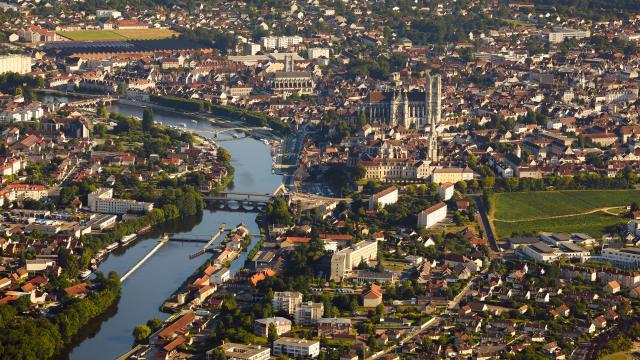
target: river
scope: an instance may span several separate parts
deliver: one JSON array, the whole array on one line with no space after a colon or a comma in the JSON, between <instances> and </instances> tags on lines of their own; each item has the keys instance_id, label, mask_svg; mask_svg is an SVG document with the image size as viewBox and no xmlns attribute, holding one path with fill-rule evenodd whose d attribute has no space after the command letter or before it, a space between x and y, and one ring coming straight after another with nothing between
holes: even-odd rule
<instances>
[{"instance_id":1,"label":"river","mask_svg":"<svg viewBox=\"0 0 640 360\"><path fill-rule=\"evenodd\" d=\"M122 296L117 305L88 327L61 359L90 359L94 360L113 359L129 350L133 344L132 330L136 325L141 324L154 317L166 319L168 315L159 311L160 305L208 258L207 254L191 260L187 257L201 248L201 244L169 242L147 261L122 284ZM237 212L205 209L202 216L196 219L188 219L177 224L168 224L155 230L122 250L115 251L99 266L99 270L105 273L115 271L122 275L157 244L163 231L187 234L193 236L209 236L215 233L222 223L227 223L227 229L241 223L246 223L255 235L259 232L255 219L256 213ZM230 152L235 170L235 178L230 187L238 191L266 193L275 190L282 180L281 176L272 174L270 150L269 146L252 138L232 139L231 134L220 134L218 138L232 140L219 143ZM165 124L178 125L185 123L188 128L196 130L210 130L214 128L208 123L202 122L195 124L189 118L169 112L155 111L155 120ZM121 104L112 106L108 111L142 117L142 108ZM232 267L233 273L240 268L247 253L245 251ZM205 132L202 136L213 136ZM255 237L251 246L256 242Z\"/></svg>"}]
</instances>

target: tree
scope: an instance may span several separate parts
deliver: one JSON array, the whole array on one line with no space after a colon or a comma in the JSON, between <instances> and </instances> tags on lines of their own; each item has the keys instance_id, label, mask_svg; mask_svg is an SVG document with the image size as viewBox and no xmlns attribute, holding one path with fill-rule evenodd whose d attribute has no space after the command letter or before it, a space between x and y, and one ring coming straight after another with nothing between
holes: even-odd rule
<instances>
[{"instance_id":1,"label":"tree","mask_svg":"<svg viewBox=\"0 0 640 360\"><path fill-rule=\"evenodd\" d=\"M217 348L213 350L209 356L208 354L208 358L212 360L227 360L227 358L226 354L222 349L218 348Z\"/></svg>"},{"instance_id":2,"label":"tree","mask_svg":"<svg viewBox=\"0 0 640 360\"><path fill-rule=\"evenodd\" d=\"M122 81L122 82L118 84L118 93L122 96L126 96L127 85L125 81Z\"/></svg>"},{"instance_id":3,"label":"tree","mask_svg":"<svg viewBox=\"0 0 640 360\"><path fill-rule=\"evenodd\" d=\"M142 127L143 131L148 132L152 130L154 122L154 114L152 109L150 108L145 108L143 112Z\"/></svg>"},{"instance_id":4,"label":"tree","mask_svg":"<svg viewBox=\"0 0 640 360\"><path fill-rule=\"evenodd\" d=\"M277 329L274 323L270 323L268 327L268 341L271 343L278 339L278 336Z\"/></svg>"},{"instance_id":5,"label":"tree","mask_svg":"<svg viewBox=\"0 0 640 360\"><path fill-rule=\"evenodd\" d=\"M141 342L150 336L152 332L150 327L146 325L139 325L134 328L133 332L134 338L135 338L137 342Z\"/></svg>"},{"instance_id":6,"label":"tree","mask_svg":"<svg viewBox=\"0 0 640 360\"><path fill-rule=\"evenodd\" d=\"M363 166L359 164L353 168L353 172L352 172L354 180L358 181L359 180L363 179L366 175L366 168Z\"/></svg>"},{"instance_id":7,"label":"tree","mask_svg":"<svg viewBox=\"0 0 640 360\"><path fill-rule=\"evenodd\" d=\"M220 161L224 163L228 163L231 159L231 156L227 150L223 148L219 148L217 152L217 159Z\"/></svg>"},{"instance_id":8,"label":"tree","mask_svg":"<svg viewBox=\"0 0 640 360\"><path fill-rule=\"evenodd\" d=\"M97 116L98 116L102 118L108 118L108 112L106 106L103 105L97 108Z\"/></svg>"},{"instance_id":9,"label":"tree","mask_svg":"<svg viewBox=\"0 0 640 360\"><path fill-rule=\"evenodd\" d=\"M153 318L147 321L147 325L152 331L156 331L158 330L162 327L163 323L163 322L161 319L157 318Z\"/></svg>"}]
</instances>

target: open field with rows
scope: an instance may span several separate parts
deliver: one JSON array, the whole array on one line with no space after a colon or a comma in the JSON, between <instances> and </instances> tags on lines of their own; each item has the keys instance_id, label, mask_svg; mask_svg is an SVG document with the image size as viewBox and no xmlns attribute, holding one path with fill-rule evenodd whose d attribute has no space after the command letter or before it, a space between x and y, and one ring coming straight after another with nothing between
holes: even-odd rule
<instances>
[{"instance_id":1,"label":"open field with rows","mask_svg":"<svg viewBox=\"0 0 640 360\"><path fill-rule=\"evenodd\" d=\"M516 221L547 218L551 217L584 213L601 208L620 206L629 206L633 200L640 203L640 190L585 190L583 191L552 191L509 193L500 193L495 195L495 208L494 219L499 220L516 220Z\"/></svg>"},{"instance_id":2,"label":"open field with rows","mask_svg":"<svg viewBox=\"0 0 640 360\"><path fill-rule=\"evenodd\" d=\"M163 39L179 34L174 31L169 29L132 29L130 30L90 30L68 31L59 32L59 35L74 41L94 41L117 40L140 40Z\"/></svg>"}]
</instances>

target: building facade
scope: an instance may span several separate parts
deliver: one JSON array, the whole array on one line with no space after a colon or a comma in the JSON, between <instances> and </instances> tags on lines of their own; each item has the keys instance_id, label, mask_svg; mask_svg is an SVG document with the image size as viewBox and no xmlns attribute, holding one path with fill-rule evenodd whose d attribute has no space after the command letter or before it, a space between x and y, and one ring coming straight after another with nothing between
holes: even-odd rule
<instances>
[{"instance_id":1,"label":"building facade","mask_svg":"<svg viewBox=\"0 0 640 360\"><path fill-rule=\"evenodd\" d=\"M124 214L130 212L135 212L139 213L152 211L153 207L153 203L147 202L139 202L134 200L113 198L113 189L107 188L100 188L88 195L88 203L89 207L92 212L112 214Z\"/></svg>"},{"instance_id":2,"label":"building facade","mask_svg":"<svg viewBox=\"0 0 640 360\"><path fill-rule=\"evenodd\" d=\"M368 102L363 107L360 111L366 115L370 123L384 123L392 126L401 125L407 128L413 128L425 130L431 127L432 124L436 125L441 122L442 110L441 99L442 95L441 86L441 79L440 75L429 75L426 80L425 86L423 90L407 90L403 88L380 92L373 92L369 94Z\"/></svg>"},{"instance_id":3,"label":"building facade","mask_svg":"<svg viewBox=\"0 0 640 360\"><path fill-rule=\"evenodd\" d=\"M293 315L298 305L302 303L302 294L299 292L275 292L272 301L272 307L274 312L281 311L285 312L288 314Z\"/></svg>"},{"instance_id":4,"label":"building facade","mask_svg":"<svg viewBox=\"0 0 640 360\"><path fill-rule=\"evenodd\" d=\"M283 337L273 341L273 355L277 356L278 355L285 354L291 357L296 358L309 357L314 358L319 355L320 347L320 342L316 340L297 339L295 338Z\"/></svg>"},{"instance_id":5,"label":"building facade","mask_svg":"<svg viewBox=\"0 0 640 360\"><path fill-rule=\"evenodd\" d=\"M294 319L296 325L310 326L316 323L318 319L322 318L324 311L324 307L323 303L317 303L310 301L299 304L295 310Z\"/></svg>"},{"instance_id":6,"label":"building facade","mask_svg":"<svg viewBox=\"0 0 640 360\"><path fill-rule=\"evenodd\" d=\"M14 54L10 55L0 56L0 75L8 72L12 72L21 74L25 74L31 72L31 64L32 60L30 56Z\"/></svg>"},{"instance_id":7,"label":"building facade","mask_svg":"<svg viewBox=\"0 0 640 360\"><path fill-rule=\"evenodd\" d=\"M285 335L291 331L292 324L291 320L287 319L283 317L269 317L271 318L256 319L254 322L254 333L258 336L267 337L269 332L269 327L273 324L276 330L277 336Z\"/></svg>"},{"instance_id":8,"label":"building facade","mask_svg":"<svg viewBox=\"0 0 640 360\"><path fill-rule=\"evenodd\" d=\"M369 241L363 240L356 244L334 253L331 259L331 272L330 279L340 281L346 276L350 274L352 270L362 262L366 262L377 259L377 251L378 249L376 241Z\"/></svg>"},{"instance_id":9,"label":"building facade","mask_svg":"<svg viewBox=\"0 0 640 360\"><path fill-rule=\"evenodd\" d=\"M418 228L429 228L441 221L445 220L447 213L447 205L443 202L442 202L422 211L418 214L418 218L417 223Z\"/></svg>"},{"instance_id":10,"label":"building facade","mask_svg":"<svg viewBox=\"0 0 640 360\"><path fill-rule=\"evenodd\" d=\"M369 207L371 211L377 208L383 208L387 205L395 204L398 200L398 189L393 186L374 194L373 194L369 200Z\"/></svg>"}]
</instances>

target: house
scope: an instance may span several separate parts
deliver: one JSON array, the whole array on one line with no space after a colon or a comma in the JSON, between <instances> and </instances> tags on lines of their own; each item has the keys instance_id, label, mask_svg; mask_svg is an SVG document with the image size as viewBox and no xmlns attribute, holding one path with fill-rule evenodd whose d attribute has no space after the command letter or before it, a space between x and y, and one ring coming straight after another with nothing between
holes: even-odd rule
<instances>
[{"instance_id":1,"label":"house","mask_svg":"<svg viewBox=\"0 0 640 360\"><path fill-rule=\"evenodd\" d=\"M394 186L392 186L372 195L369 200L369 209L374 210L378 208L383 208L387 205L394 204L398 201L398 189Z\"/></svg>"},{"instance_id":2,"label":"house","mask_svg":"<svg viewBox=\"0 0 640 360\"><path fill-rule=\"evenodd\" d=\"M269 317L271 318L256 319L254 322L254 332L257 336L266 337L268 336L270 326L273 325L275 329L278 336L288 334L291 330L292 323L291 320L281 317Z\"/></svg>"},{"instance_id":3,"label":"house","mask_svg":"<svg viewBox=\"0 0 640 360\"><path fill-rule=\"evenodd\" d=\"M75 297L85 297L88 292L88 283L84 282L86 283L81 283L64 289L64 291L68 296Z\"/></svg>"},{"instance_id":4,"label":"house","mask_svg":"<svg viewBox=\"0 0 640 360\"><path fill-rule=\"evenodd\" d=\"M422 211L418 214L417 227L420 228L429 228L442 221L446 218L447 212L447 203L441 202Z\"/></svg>"},{"instance_id":5,"label":"house","mask_svg":"<svg viewBox=\"0 0 640 360\"><path fill-rule=\"evenodd\" d=\"M317 326L318 336L341 336L350 335L351 329L351 318L320 318L317 322Z\"/></svg>"},{"instance_id":6,"label":"house","mask_svg":"<svg viewBox=\"0 0 640 360\"><path fill-rule=\"evenodd\" d=\"M441 184L438 188L437 193L438 191L438 195L442 201L447 201L453 197L454 193L454 184L449 182L448 182Z\"/></svg>"},{"instance_id":7,"label":"house","mask_svg":"<svg viewBox=\"0 0 640 360\"><path fill-rule=\"evenodd\" d=\"M620 285L617 281L613 280L611 281L609 281L605 286L604 290L610 293L614 294L620 291Z\"/></svg>"},{"instance_id":8,"label":"house","mask_svg":"<svg viewBox=\"0 0 640 360\"><path fill-rule=\"evenodd\" d=\"M382 289L379 285L371 284L367 290L362 294L363 300L363 307L375 307L382 304Z\"/></svg>"}]
</instances>

